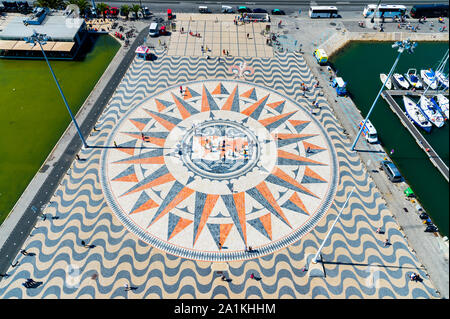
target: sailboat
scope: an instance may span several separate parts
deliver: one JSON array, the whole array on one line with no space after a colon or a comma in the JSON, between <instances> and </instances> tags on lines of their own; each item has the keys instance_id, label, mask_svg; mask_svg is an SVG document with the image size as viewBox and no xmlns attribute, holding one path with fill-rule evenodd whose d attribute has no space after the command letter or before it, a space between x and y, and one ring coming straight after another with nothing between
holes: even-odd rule
<instances>
[{"instance_id":1,"label":"sailboat","mask_svg":"<svg viewBox=\"0 0 450 319\"><path fill-rule=\"evenodd\" d=\"M420 99L419 104L420 108L425 115L431 123L438 127L442 127L445 123L443 116L440 113L433 103L428 98L423 95L422 95Z\"/></svg>"},{"instance_id":2,"label":"sailboat","mask_svg":"<svg viewBox=\"0 0 450 319\"><path fill-rule=\"evenodd\" d=\"M431 69L427 70L421 70L420 72L422 79L426 85L427 85L433 90L437 88L438 83L436 79L435 72Z\"/></svg>"},{"instance_id":3,"label":"sailboat","mask_svg":"<svg viewBox=\"0 0 450 319\"><path fill-rule=\"evenodd\" d=\"M449 119L449 100L443 94L439 94L436 96L437 102L441 111L446 118Z\"/></svg>"},{"instance_id":4,"label":"sailboat","mask_svg":"<svg viewBox=\"0 0 450 319\"><path fill-rule=\"evenodd\" d=\"M435 73L437 81L445 88L443 89L448 89L449 87L449 81L447 76L445 76L443 72L437 71Z\"/></svg>"},{"instance_id":5,"label":"sailboat","mask_svg":"<svg viewBox=\"0 0 450 319\"><path fill-rule=\"evenodd\" d=\"M427 132L430 132L432 128L432 125L425 116L415 102L414 102L409 98L405 96L403 96L403 100L406 113L411 120L418 126L423 129Z\"/></svg>"},{"instance_id":6,"label":"sailboat","mask_svg":"<svg viewBox=\"0 0 450 319\"><path fill-rule=\"evenodd\" d=\"M391 90L392 86L392 83L390 77L388 80L387 77L387 75L383 73L380 74L380 79L382 83L385 83L386 88L389 90ZM386 82L386 78L387 80Z\"/></svg>"},{"instance_id":7,"label":"sailboat","mask_svg":"<svg viewBox=\"0 0 450 319\"><path fill-rule=\"evenodd\" d=\"M403 75L402 75L398 73L394 73L393 76L395 83L400 87L398 88L405 89L409 89L409 85L410 86L408 82Z\"/></svg>"},{"instance_id":8,"label":"sailboat","mask_svg":"<svg viewBox=\"0 0 450 319\"><path fill-rule=\"evenodd\" d=\"M417 70L415 69L409 69L405 75L405 77L411 85L413 88L420 89L423 87L422 83L419 79L417 75Z\"/></svg>"}]
</instances>

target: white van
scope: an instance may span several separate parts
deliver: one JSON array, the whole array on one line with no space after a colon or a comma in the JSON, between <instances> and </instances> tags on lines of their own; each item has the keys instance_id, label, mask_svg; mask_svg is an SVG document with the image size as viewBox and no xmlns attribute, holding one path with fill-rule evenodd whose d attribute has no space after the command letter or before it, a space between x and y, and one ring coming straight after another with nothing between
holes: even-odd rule
<instances>
[{"instance_id":1,"label":"white van","mask_svg":"<svg viewBox=\"0 0 450 319\"><path fill-rule=\"evenodd\" d=\"M367 142L371 143L372 144L378 143L377 132L375 128L372 123L368 120L367 120L364 128L362 131L363 136L366 138ZM363 121L359 123L359 128L361 128Z\"/></svg>"},{"instance_id":2,"label":"white van","mask_svg":"<svg viewBox=\"0 0 450 319\"><path fill-rule=\"evenodd\" d=\"M149 35L152 37L158 36L159 34L159 24L157 23L151 23L149 30Z\"/></svg>"}]
</instances>

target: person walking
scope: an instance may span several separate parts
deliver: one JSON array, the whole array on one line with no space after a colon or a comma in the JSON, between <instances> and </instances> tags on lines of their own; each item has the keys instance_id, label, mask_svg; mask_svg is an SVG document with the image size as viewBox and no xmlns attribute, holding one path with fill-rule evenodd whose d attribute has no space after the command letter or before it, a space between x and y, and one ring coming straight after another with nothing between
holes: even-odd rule
<instances>
[{"instance_id":1,"label":"person walking","mask_svg":"<svg viewBox=\"0 0 450 319\"><path fill-rule=\"evenodd\" d=\"M384 246L386 246L390 245L389 241L386 237L385 243L384 241Z\"/></svg>"},{"instance_id":2,"label":"person walking","mask_svg":"<svg viewBox=\"0 0 450 319\"><path fill-rule=\"evenodd\" d=\"M29 255L29 253L24 249L23 249L19 252L25 256Z\"/></svg>"}]
</instances>

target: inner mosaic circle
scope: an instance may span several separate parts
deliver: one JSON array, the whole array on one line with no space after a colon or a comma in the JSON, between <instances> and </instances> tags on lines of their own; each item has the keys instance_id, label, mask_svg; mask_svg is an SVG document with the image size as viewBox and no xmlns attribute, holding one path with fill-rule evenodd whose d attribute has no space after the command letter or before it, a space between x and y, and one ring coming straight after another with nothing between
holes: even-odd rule
<instances>
[{"instance_id":1,"label":"inner mosaic circle","mask_svg":"<svg viewBox=\"0 0 450 319\"><path fill-rule=\"evenodd\" d=\"M183 156L183 162L188 166L196 173L208 177L218 179L230 178L236 176L244 174L255 165L258 157L259 149L256 137L251 132L242 125L238 123L223 121L210 120L198 126L194 126L182 141L180 152Z\"/></svg>"},{"instance_id":2,"label":"inner mosaic circle","mask_svg":"<svg viewBox=\"0 0 450 319\"><path fill-rule=\"evenodd\" d=\"M323 127L301 105L270 89L246 82L221 80L209 80L186 83L182 92L175 86L150 98L128 111L114 127L106 143L115 147L105 149L102 154L101 167L101 182L108 204L122 223L142 240L171 254L196 260L223 261L253 258L273 252L295 242L314 227L327 211L333 200L338 179L336 156L331 142Z\"/></svg>"}]
</instances>

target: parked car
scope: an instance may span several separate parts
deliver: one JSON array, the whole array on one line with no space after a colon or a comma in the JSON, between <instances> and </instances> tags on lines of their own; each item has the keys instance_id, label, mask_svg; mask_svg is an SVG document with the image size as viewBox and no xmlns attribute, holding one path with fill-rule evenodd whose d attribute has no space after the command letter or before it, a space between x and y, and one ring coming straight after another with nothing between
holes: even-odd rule
<instances>
[{"instance_id":1,"label":"parked car","mask_svg":"<svg viewBox=\"0 0 450 319\"><path fill-rule=\"evenodd\" d=\"M235 13L235 12L232 7L224 5L222 5L222 9L221 12L224 13Z\"/></svg>"},{"instance_id":2,"label":"parked car","mask_svg":"<svg viewBox=\"0 0 450 319\"><path fill-rule=\"evenodd\" d=\"M237 8L237 12L242 13L252 13L252 11L249 7L243 6L238 6Z\"/></svg>"},{"instance_id":3,"label":"parked car","mask_svg":"<svg viewBox=\"0 0 450 319\"><path fill-rule=\"evenodd\" d=\"M283 10L277 9L273 9L271 12L272 15L285 15L285 12Z\"/></svg>"},{"instance_id":4,"label":"parked car","mask_svg":"<svg viewBox=\"0 0 450 319\"><path fill-rule=\"evenodd\" d=\"M199 12L202 13L211 13L211 12L208 8L207 6L199 6Z\"/></svg>"},{"instance_id":5,"label":"parked car","mask_svg":"<svg viewBox=\"0 0 450 319\"><path fill-rule=\"evenodd\" d=\"M149 30L149 34L151 37L155 37L159 35L159 30L160 28L158 23L151 23Z\"/></svg>"},{"instance_id":6,"label":"parked car","mask_svg":"<svg viewBox=\"0 0 450 319\"><path fill-rule=\"evenodd\" d=\"M386 160L381 162L381 167L386 173L390 181L395 182L400 182L402 179L402 177L400 173L396 167L392 162Z\"/></svg>"},{"instance_id":7,"label":"parked car","mask_svg":"<svg viewBox=\"0 0 450 319\"><path fill-rule=\"evenodd\" d=\"M268 13L267 10L260 8L256 8L251 12L256 13Z\"/></svg>"},{"instance_id":8,"label":"parked car","mask_svg":"<svg viewBox=\"0 0 450 319\"><path fill-rule=\"evenodd\" d=\"M144 17L147 17L151 15L151 13L148 7L144 7L142 10Z\"/></svg>"}]
</instances>

